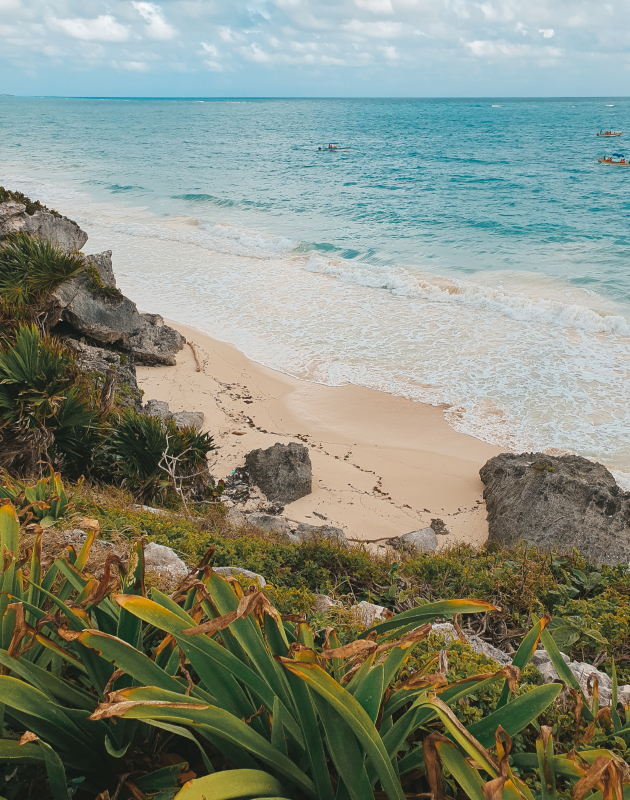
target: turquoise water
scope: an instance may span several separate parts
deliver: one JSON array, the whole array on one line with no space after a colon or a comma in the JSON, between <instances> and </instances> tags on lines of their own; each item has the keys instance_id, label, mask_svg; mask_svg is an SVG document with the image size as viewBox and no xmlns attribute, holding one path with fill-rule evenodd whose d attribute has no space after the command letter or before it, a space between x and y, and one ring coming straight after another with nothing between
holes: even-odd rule
<instances>
[{"instance_id":1,"label":"turquoise water","mask_svg":"<svg viewBox=\"0 0 630 800\"><path fill-rule=\"evenodd\" d=\"M447 417L454 427L506 447L569 450L600 459L619 470L630 470L630 226L630 172L597 164L595 156L620 151L630 160L630 99L509 100L127 100L0 98L2 182L30 193L78 220L91 236L86 250L111 248L122 287L142 306L231 342L260 362L302 377L330 383L355 382L449 407ZM594 137L601 127L628 131L620 139L604 140ZM316 149L332 140L352 149L330 153Z\"/></svg>"}]
</instances>

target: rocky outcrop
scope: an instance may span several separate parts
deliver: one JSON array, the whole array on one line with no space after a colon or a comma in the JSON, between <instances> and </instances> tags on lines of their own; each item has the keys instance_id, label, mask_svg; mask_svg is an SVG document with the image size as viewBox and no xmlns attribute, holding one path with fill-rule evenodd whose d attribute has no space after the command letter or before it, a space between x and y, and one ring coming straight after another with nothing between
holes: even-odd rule
<instances>
[{"instance_id":1,"label":"rocky outcrop","mask_svg":"<svg viewBox=\"0 0 630 800\"><path fill-rule=\"evenodd\" d=\"M288 534L290 541L297 543L302 543L308 541L317 541L322 539L326 539L332 541L341 547L348 548L349 543L342 529L327 525L317 526L306 523L300 523L295 530Z\"/></svg>"},{"instance_id":2,"label":"rocky outcrop","mask_svg":"<svg viewBox=\"0 0 630 800\"><path fill-rule=\"evenodd\" d=\"M305 445L294 443L285 445L278 443L269 448L252 451L246 455L245 468L249 475L250 481L262 491L269 501L286 505L311 493L312 489L312 467L308 450Z\"/></svg>"},{"instance_id":3,"label":"rocky outcrop","mask_svg":"<svg viewBox=\"0 0 630 800\"><path fill-rule=\"evenodd\" d=\"M484 494L488 517L489 541L509 548L522 541L547 551L568 552L574 548L595 565L630 562L630 493L621 490L610 472L602 465L577 456L559 457L530 453L520 455L502 454L489 460L479 472L485 485Z\"/></svg>"},{"instance_id":4,"label":"rocky outcrop","mask_svg":"<svg viewBox=\"0 0 630 800\"><path fill-rule=\"evenodd\" d=\"M434 552L438 546L438 542L436 534L431 526L423 529L417 530L389 540L389 544L394 547L400 548L409 553L423 553Z\"/></svg>"},{"instance_id":5,"label":"rocky outcrop","mask_svg":"<svg viewBox=\"0 0 630 800\"><path fill-rule=\"evenodd\" d=\"M68 339L66 344L75 351L76 355L77 366L91 377L98 392L104 387L108 370L114 369L116 373L116 380L115 397L117 405L125 407L130 406L140 411L142 403L142 393L138 386L133 355L122 354L116 351L103 348L94 347L72 339Z\"/></svg>"},{"instance_id":6,"label":"rocky outcrop","mask_svg":"<svg viewBox=\"0 0 630 800\"><path fill-rule=\"evenodd\" d=\"M66 253L81 249L88 240L88 236L77 224L46 209L38 210L31 214L26 213L26 205L12 200L0 203L0 242L12 233L23 231L33 236L48 240L60 247Z\"/></svg>"},{"instance_id":7,"label":"rocky outcrop","mask_svg":"<svg viewBox=\"0 0 630 800\"><path fill-rule=\"evenodd\" d=\"M281 517L264 513L255 512L248 515L246 521L250 524L262 530L269 532L274 532L282 534L290 534L291 530L289 523Z\"/></svg>"},{"instance_id":8,"label":"rocky outcrop","mask_svg":"<svg viewBox=\"0 0 630 800\"><path fill-rule=\"evenodd\" d=\"M185 345L185 338L175 330L164 324L163 318L156 314L141 314L131 300L119 293L108 293L102 289L93 287L93 279L88 272L60 286L54 294L59 319L67 323L79 334L99 343L114 345L132 353L137 363L148 365L175 365L176 354ZM87 256L86 261L96 268L105 289L115 288L115 280L111 260L111 250L104 253Z\"/></svg>"},{"instance_id":9,"label":"rocky outcrop","mask_svg":"<svg viewBox=\"0 0 630 800\"><path fill-rule=\"evenodd\" d=\"M151 542L144 547L145 572L156 572L168 585L175 585L185 578L188 574L188 568L181 558L169 547Z\"/></svg>"},{"instance_id":10,"label":"rocky outcrop","mask_svg":"<svg viewBox=\"0 0 630 800\"><path fill-rule=\"evenodd\" d=\"M171 419L175 421L177 428L180 429L187 427L191 427L198 431L202 429L204 421L204 414L201 412L191 412L185 411L175 412L171 412L167 402L152 399L147 402L143 410L146 415L154 417L159 417L165 420Z\"/></svg>"}]
</instances>

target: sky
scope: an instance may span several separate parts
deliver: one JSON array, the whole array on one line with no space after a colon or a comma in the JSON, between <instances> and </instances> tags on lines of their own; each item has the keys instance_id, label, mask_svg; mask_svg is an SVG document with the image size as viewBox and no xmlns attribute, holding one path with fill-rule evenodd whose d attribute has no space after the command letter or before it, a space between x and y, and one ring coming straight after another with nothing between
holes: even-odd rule
<instances>
[{"instance_id":1,"label":"sky","mask_svg":"<svg viewBox=\"0 0 630 800\"><path fill-rule=\"evenodd\" d=\"M402 97L539 96L620 96L630 94L630 3L626 0L482 0L229 0L0 0L0 94L78 96L246 97L335 96Z\"/></svg>"}]
</instances>

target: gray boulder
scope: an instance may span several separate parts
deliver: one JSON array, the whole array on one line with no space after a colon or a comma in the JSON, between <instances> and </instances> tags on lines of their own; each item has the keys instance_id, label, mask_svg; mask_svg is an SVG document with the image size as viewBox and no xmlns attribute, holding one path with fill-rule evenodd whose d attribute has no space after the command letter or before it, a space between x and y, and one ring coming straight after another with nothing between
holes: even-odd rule
<instances>
[{"instance_id":1,"label":"gray boulder","mask_svg":"<svg viewBox=\"0 0 630 800\"><path fill-rule=\"evenodd\" d=\"M227 566L229 567L213 567L213 571L220 575L237 578L240 576L253 580L257 580L260 587L263 588L267 585L266 579L262 576L249 570L238 567Z\"/></svg>"},{"instance_id":2,"label":"gray boulder","mask_svg":"<svg viewBox=\"0 0 630 800\"><path fill-rule=\"evenodd\" d=\"M265 531L286 534L290 533L290 526L282 517L256 512L248 515L247 522L252 525Z\"/></svg>"},{"instance_id":3,"label":"gray boulder","mask_svg":"<svg viewBox=\"0 0 630 800\"><path fill-rule=\"evenodd\" d=\"M135 365L133 355L122 354L116 351L91 346L69 338L66 343L75 351L76 355L77 366L91 377L97 390L101 390L104 384L107 371L112 368L116 370L116 400L117 404L124 407L129 406L139 410L142 404L142 393L137 384Z\"/></svg>"},{"instance_id":4,"label":"gray boulder","mask_svg":"<svg viewBox=\"0 0 630 800\"><path fill-rule=\"evenodd\" d=\"M167 402L153 399L147 402L143 410L148 416L159 417L165 420L170 419L174 420L178 429L186 427L193 427L197 432L202 429L205 418L203 412L189 412L185 411L175 412L171 412Z\"/></svg>"},{"instance_id":5,"label":"gray boulder","mask_svg":"<svg viewBox=\"0 0 630 800\"><path fill-rule=\"evenodd\" d=\"M48 210L43 207L32 214L26 213L26 205L10 200L0 203L0 241L12 233L23 231L33 236L48 240L57 245L66 253L81 249L88 240L88 236L76 223Z\"/></svg>"},{"instance_id":6,"label":"gray boulder","mask_svg":"<svg viewBox=\"0 0 630 800\"><path fill-rule=\"evenodd\" d=\"M438 539L432 527L426 528L410 532L394 539L390 539L388 543L395 547L399 547L406 551L411 553L418 552L422 553L433 552L438 548Z\"/></svg>"},{"instance_id":7,"label":"gray boulder","mask_svg":"<svg viewBox=\"0 0 630 800\"><path fill-rule=\"evenodd\" d=\"M171 548L151 542L145 546L144 550L145 566L146 571L156 572L160 577L166 580L170 584L175 584L179 582L188 575L188 569L186 565Z\"/></svg>"},{"instance_id":8,"label":"gray boulder","mask_svg":"<svg viewBox=\"0 0 630 800\"><path fill-rule=\"evenodd\" d=\"M546 551L568 552L575 548L592 563L613 565L630 561L630 493L621 490L611 473L602 465L574 455L558 457L531 453L522 455L502 454L491 459L479 471L485 485L484 496L486 503L490 541L509 548L522 541Z\"/></svg>"},{"instance_id":9,"label":"gray boulder","mask_svg":"<svg viewBox=\"0 0 630 800\"><path fill-rule=\"evenodd\" d=\"M165 324L161 315L139 313L135 303L121 294L112 294L92 288L92 280L89 274L84 274L60 286L54 294L59 319L68 323L78 333L102 344L114 344L134 354L137 363L148 365L175 365L177 352L183 348L186 340L181 334ZM86 257L97 270L105 288L115 288L115 278L111 263L111 251Z\"/></svg>"},{"instance_id":10,"label":"gray boulder","mask_svg":"<svg viewBox=\"0 0 630 800\"><path fill-rule=\"evenodd\" d=\"M270 501L286 505L311 493L312 489L312 467L308 449L304 444L290 443L286 445L278 443L269 448L254 450L246 455L245 468L249 475L250 482L257 486Z\"/></svg>"},{"instance_id":11,"label":"gray boulder","mask_svg":"<svg viewBox=\"0 0 630 800\"><path fill-rule=\"evenodd\" d=\"M296 529L289 534L289 539L295 543L301 543L307 541L316 541L322 539L332 540L341 547L349 548L349 543L342 529L327 525L317 526L305 523L300 523Z\"/></svg>"}]
</instances>

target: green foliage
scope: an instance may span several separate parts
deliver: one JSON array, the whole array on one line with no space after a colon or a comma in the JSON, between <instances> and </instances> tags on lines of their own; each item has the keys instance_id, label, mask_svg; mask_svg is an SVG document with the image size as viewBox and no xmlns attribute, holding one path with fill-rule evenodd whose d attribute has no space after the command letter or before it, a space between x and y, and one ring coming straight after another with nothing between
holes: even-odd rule
<instances>
[{"instance_id":1,"label":"green foliage","mask_svg":"<svg viewBox=\"0 0 630 800\"><path fill-rule=\"evenodd\" d=\"M108 473L116 477L124 487L130 489L141 501L151 501L157 496L164 497L172 482L166 470L168 459L172 459L177 477L182 487L190 487L198 476L207 479L206 456L214 447L211 436L206 433L199 433L192 428L178 430L174 420L163 421L159 418L142 415L131 409L127 409L119 420L112 425L103 452L103 462Z\"/></svg>"},{"instance_id":2,"label":"green foliage","mask_svg":"<svg viewBox=\"0 0 630 800\"><path fill-rule=\"evenodd\" d=\"M0 545L6 561L0 577L0 694L5 705L0 762L15 764L20 753L15 741L29 731L30 740L21 757L30 759L36 776L46 776L53 799L73 789L80 800L114 789L124 774L135 796L139 792L172 800L188 766L163 767L162 752L191 764L197 776L178 793L181 800L207 796L252 800L256 797L373 800L375 789L391 800L402 800L407 792L443 796L441 784L477 800L490 800L492 782L500 780L507 800L534 800L557 772L560 788L570 790L597 763L623 784L627 774L608 747L621 748L630 726L616 715L609 723L582 707L583 718L593 719L592 730L578 729L577 752L562 756L549 749L552 766L530 761L552 734L536 724L553 722L560 685L539 685L527 663L540 638L554 659L558 657L544 617L520 644L511 669L502 669L457 641L448 645L447 663L435 655L447 643L429 632L436 617L496 611L489 602L453 599L419 603L343 646L332 627L320 633L306 623L283 621L269 596L296 612L296 604L311 600L303 591L270 586L266 594L252 586L245 595L238 583L224 580L207 565L211 552L199 564L196 575L169 598L153 588L150 600L144 592L143 543L135 542L127 571L121 570L119 586L112 584L111 558L100 582L84 571L96 535L92 530L80 552L55 560L44 575L39 533L27 565L18 564L18 520L11 505L0 506ZM597 779L581 797L596 800ZM600 750L588 749L594 735ZM226 768L235 774L218 779Z\"/></svg>"},{"instance_id":3,"label":"green foliage","mask_svg":"<svg viewBox=\"0 0 630 800\"><path fill-rule=\"evenodd\" d=\"M22 314L28 306L39 306L58 286L80 274L84 269L83 258L77 254L67 255L57 246L48 241L33 237L24 232L17 232L9 236L0 251L0 293L4 305Z\"/></svg>"},{"instance_id":4,"label":"green foliage","mask_svg":"<svg viewBox=\"0 0 630 800\"><path fill-rule=\"evenodd\" d=\"M90 464L98 425L97 417L77 384L77 374L74 355L65 349L55 337L41 336L36 326L19 326L14 342L0 352L0 421L24 436L23 451L30 454L24 468L31 470L42 455L66 466L68 474L80 474ZM3 465L8 467L13 465L11 460Z\"/></svg>"},{"instance_id":5,"label":"green foliage","mask_svg":"<svg viewBox=\"0 0 630 800\"><path fill-rule=\"evenodd\" d=\"M56 473L51 469L49 476L41 479L31 486L16 480L7 475L2 475L2 483L0 487L0 500L7 499L12 503L23 525L34 517L44 529L53 525L63 518L70 516L75 509L74 494L69 496L64 486L60 473ZM77 491L81 488L82 480L77 487Z\"/></svg>"},{"instance_id":6,"label":"green foliage","mask_svg":"<svg viewBox=\"0 0 630 800\"><path fill-rule=\"evenodd\" d=\"M91 260L89 261L85 271L89 279L89 288L92 293L100 297L107 299L120 300L123 296L122 292L115 286L105 286L98 270Z\"/></svg>"}]
</instances>

